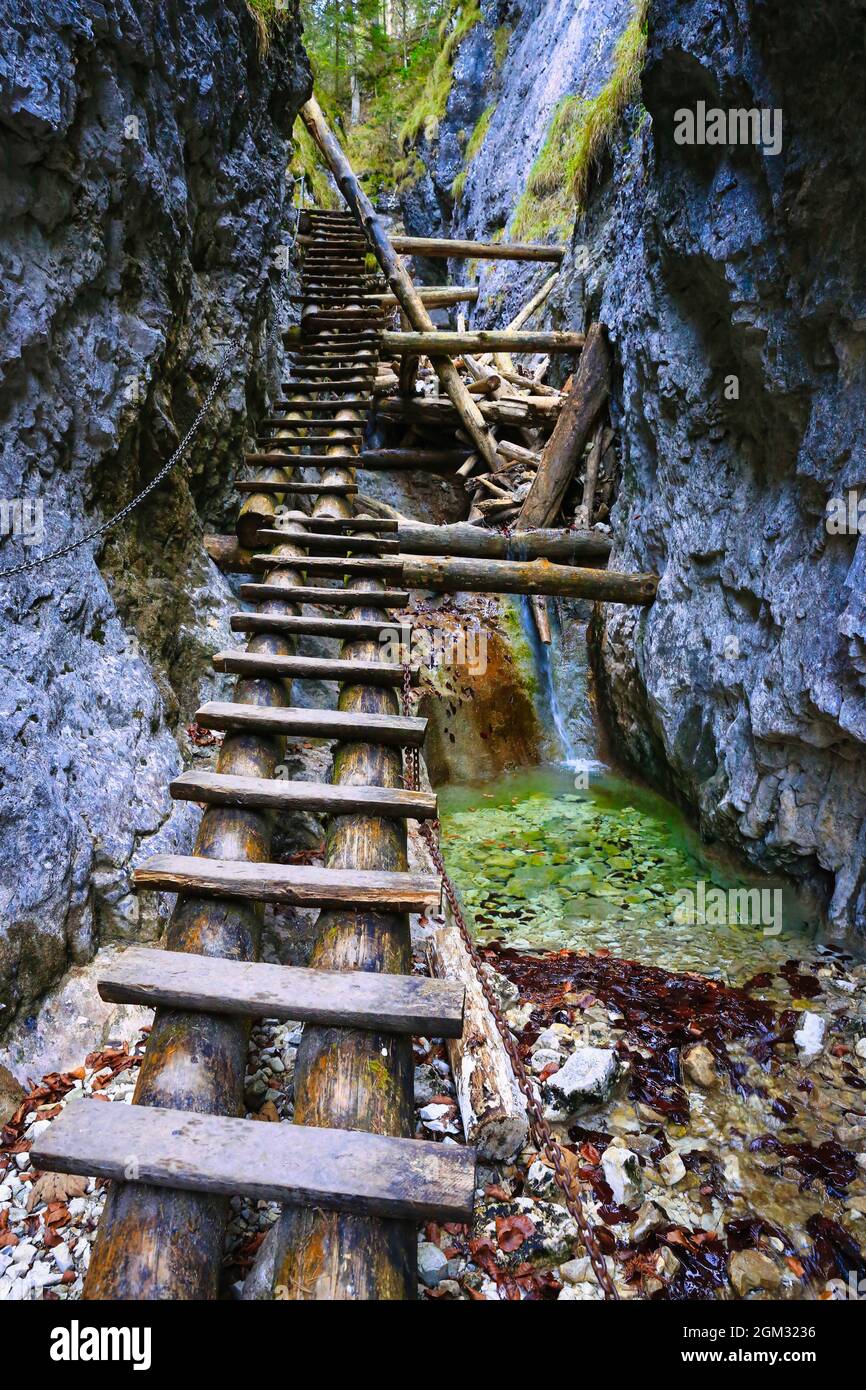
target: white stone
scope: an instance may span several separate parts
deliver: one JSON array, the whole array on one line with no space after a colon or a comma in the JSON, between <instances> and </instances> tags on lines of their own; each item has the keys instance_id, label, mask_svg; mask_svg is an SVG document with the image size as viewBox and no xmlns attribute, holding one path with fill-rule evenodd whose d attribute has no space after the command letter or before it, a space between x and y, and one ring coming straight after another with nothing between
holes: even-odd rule
<instances>
[{"instance_id":1,"label":"white stone","mask_svg":"<svg viewBox=\"0 0 866 1390\"><path fill-rule=\"evenodd\" d=\"M612 1190L614 1202L618 1205L628 1205L640 1195L641 1187L641 1177L639 1161L636 1155L628 1149L612 1145L602 1155L601 1159L604 1178Z\"/></svg>"},{"instance_id":2,"label":"white stone","mask_svg":"<svg viewBox=\"0 0 866 1390\"><path fill-rule=\"evenodd\" d=\"M686 1171L683 1160L678 1152L672 1151L663 1157L657 1164L667 1186L674 1186L684 1178Z\"/></svg>"},{"instance_id":3,"label":"white stone","mask_svg":"<svg viewBox=\"0 0 866 1390\"><path fill-rule=\"evenodd\" d=\"M606 1100L612 1088L618 1072L618 1061L616 1053L612 1049L591 1047L577 1047L567 1058L561 1068L544 1083L553 1106L569 1115L588 1103Z\"/></svg>"},{"instance_id":4,"label":"white stone","mask_svg":"<svg viewBox=\"0 0 866 1390\"><path fill-rule=\"evenodd\" d=\"M25 1264L29 1265L33 1260L37 1254L37 1250L36 1246L28 1242L20 1242L17 1246L13 1247L13 1262L20 1265Z\"/></svg>"},{"instance_id":5,"label":"white stone","mask_svg":"<svg viewBox=\"0 0 866 1390\"><path fill-rule=\"evenodd\" d=\"M804 1011L800 1020L800 1026L794 1033L794 1041L800 1054L800 1060L807 1063L817 1057L822 1051L826 1027L825 1020L820 1016L810 1011Z\"/></svg>"},{"instance_id":6,"label":"white stone","mask_svg":"<svg viewBox=\"0 0 866 1390\"><path fill-rule=\"evenodd\" d=\"M863 1060L866 1060L866 1036L865 1036L858 1039L854 1049L857 1057Z\"/></svg>"},{"instance_id":7,"label":"white stone","mask_svg":"<svg viewBox=\"0 0 866 1390\"><path fill-rule=\"evenodd\" d=\"M537 1075L549 1065L554 1064L558 1065L561 1060L561 1055L559 1051L551 1048L542 1048L532 1053L531 1062L531 1071Z\"/></svg>"},{"instance_id":8,"label":"white stone","mask_svg":"<svg viewBox=\"0 0 866 1390\"><path fill-rule=\"evenodd\" d=\"M66 1272L74 1267L74 1262L68 1245L64 1242L52 1249L51 1254L56 1265L61 1274Z\"/></svg>"}]
</instances>

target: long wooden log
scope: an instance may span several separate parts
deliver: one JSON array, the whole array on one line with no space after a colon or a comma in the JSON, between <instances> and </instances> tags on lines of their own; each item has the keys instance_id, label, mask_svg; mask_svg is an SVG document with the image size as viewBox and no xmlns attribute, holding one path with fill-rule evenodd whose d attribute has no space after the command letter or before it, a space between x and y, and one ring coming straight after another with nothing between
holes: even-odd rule
<instances>
[{"instance_id":1,"label":"long wooden log","mask_svg":"<svg viewBox=\"0 0 866 1390\"><path fill-rule=\"evenodd\" d=\"M564 248L546 245L497 242L483 242L468 240L403 236L396 236L390 239L394 250L400 253L426 257L473 259L504 259L524 261L538 261L561 262L564 256Z\"/></svg>"},{"instance_id":2,"label":"long wooden log","mask_svg":"<svg viewBox=\"0 0 866 1390\"><path fill-rule=\"evenodd\" d=\"M381 350L383 355L422 354L432 357L439 351L452 354L508 351L578 353L584 345L586 335L576 332L541 331L477 330L460 332L434 331L428 332L399 332L383 331L381 335Z\"/></svg>"},{"instance_id":3,"label":"long wooden log","mask_svg":"<svg viewBox=\"0 0 866 1390\"><path fill-rule=\"evenodd\" d=\"M434 325L402 261L389 240L383 224L360 185L343 151L333 135L315 98L311 97L301 109L302 119L325 158L347 202L357 215L393 292L412 326L419 331L433 331ZM453 362L444 357L434 359L433 365L464 426L482 457L492 466L495 455L495 442L484 419L469 394Z\"/></svg>"},{"instance_id":4,"label":"long wooden log","mask_svg":"<svg viewBox=\"0 0 866 1390\"><path fill-rule=\"evenodd\" d=\"M654 574L613 573L602 569L569 567L542 560L527 562L405 556L403 578L408 587L448 593L475 591L480 592L542 594L630 604L649 604L654 600L659 580Z\"/></svg>"},{"instance_id":5,"label":"long wooden log","mask_svg":"<svg viewBox=\"0 0 866 1390\"><path fill-rule=\"evenodd\" d=\"M479 295L479 287L457 286L446 286L444 287L418 287L417 291L423 303L429 307L445 307L462 302L477 302ZM390 293L372 295L384 308L397 307L400 302L395 294Z\"/></svg>"},{"instance_id":6,"label":"long wooden log","mask_svg":"<svg viewBox=\"0 0 866 1390\"><path fill-rule=\"evenodd\" d=\"M432 915L426 939L427 956L431 971L435 976L462 984L465 990L463 1031L460 1036L448 1039L446 1044L466 1139L484 1157L495 1159L511 1158L525 1143L529 1131L525 1102L517 1086L510 1062L446 899L440 912ZM418 834L413 834L417 862L428 872L434 867L426 841Z\"/></svg>"},{"instance_id":7,"label":"long wooden log","mask_svg":"<svg viewBox=\"0 0 866 1390\"><path fill-rule=\"evenodd\" d=\"M480 400L477 406L484 418L495 424L514 426L553 424L560 413L561 401L555 397L534 395L493 400ZM459 417L449 401L434 398L386 396L376 402L376 412L386 418L410 421L434 430L442 428L453 430L460 425ZM486 460L490 468L495 469L496 461Z\"/></svg>"},{"instance_id":8,"label":"long wooden log","mask_svg":"<svg viewBox=\"0 0 866 1390\"><path fill-rule=\"evenodd\" d=\"M606 401L610 390L611 366L610 355L603 330L599 324L593 324L590 328L573 384L551 436L544 448L540 464L519 515L518 525L520 529L549 526L556 517L594 423Z\"/></svg>"},{"instance_id":9,"label":"long wooden log","mask_svg":"<svg viewBox=\"0 0 866 1390\"><path fill-rule=\"evenodd\" d=\"M440 525L401 521L396 524L401 554L530 561L544 559L568 565L594 561L604 563L613 547L610 538L600 532L545 529L511 533L510 537L483 530L464 522ZM204 542L206 551L222 568L230 572L251 573L253 552L239 547L236 538L228 535L205 535Z\"/></svg>"}]
</instances>

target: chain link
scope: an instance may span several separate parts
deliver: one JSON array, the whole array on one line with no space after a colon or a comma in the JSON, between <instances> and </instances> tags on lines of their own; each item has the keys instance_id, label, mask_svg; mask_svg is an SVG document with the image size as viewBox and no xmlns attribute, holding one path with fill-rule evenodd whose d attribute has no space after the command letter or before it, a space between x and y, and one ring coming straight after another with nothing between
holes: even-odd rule
<instances>
[{"instance_id":1,"label":"chain link","mask_svg":"<svg viewBox=\"0 0 866 1390\"><path fill-rule=\"evenodd\" d=\"M108 520L68 545L32 560L0 570L0 580L8 579L59 559L104 534L122 521L152 492L183 458L205 418L224 378L234 349L231 344L226 349L213 381L191 426L170 458L140 493Z\"/></svg>"},{"instance_id":2,"label":"chain link","mask_svg":"<svg viewBox=\"0 0 866 1390\"><path fill-rule=\"evenodd\" d=\"M605 1259L586 1213L575 1175L543 1112L536 1087L528 1075L524 1063L490 982L481 957L464 918L455 887L447 872L440 846L440 825L438 820L420 823L420 831L426 842L433 862L441 876L445 896L511 1064L515 1079L526 1101L531 1134L535 1143L547 1156L564 1197L567 1210L576 1222L598 1283L606 1299L618 1301L619 1293L608 1271ZM409 789L418 790L420 781L420 755L417 746L407 750L406 784ZM404 661L402 690L404 715L411 714L411 669Z\"/></svg>"}]
</instances>

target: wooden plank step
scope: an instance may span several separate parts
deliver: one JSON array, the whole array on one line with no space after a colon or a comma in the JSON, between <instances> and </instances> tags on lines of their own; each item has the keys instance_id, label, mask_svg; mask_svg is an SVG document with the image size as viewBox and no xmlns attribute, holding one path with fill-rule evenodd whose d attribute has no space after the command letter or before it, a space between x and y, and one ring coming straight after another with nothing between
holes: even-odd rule
<instances>
[{"instance_id":1,"label":"wooden plank step","mask_svg":"<svg viewBox=\"0 0 866 1390\"><path fill-rule=\"evenodd\" d=\"M380 590L368 589L349 589L337 586L331 587L296 586L288 589L277 584L259 583L247 583L240 586L240 598L260 603L272 599L286 599L294 603L322 604L326 606L388 609L407 607L410 595L407 590L384 588Z\"/></svg>"},{"instance_id":2,"label":"wooden plank step","mask_svg":"<svg viewBox=\"0 0 866 1390\"><path fill-rule=\"evenodd\" d=\"M295 363L292 380L296 382L300 380L317 379L329 375L340 378L349 377L365 379L376 374L377 364L371 358L369 367L363 362L357 362L346 365L338 365L331 361L325 361L320 365Z\"/></svg>"},{"instance_id":3,"label":"wooden plank step","mask_svg":"<svg viewBox=\"0 0 866 1390\"><path fill-rule=\"evenodd\" d=\"M291 510L284 514L286 520L303 523L310 530L324 532L360 531L393 532L398 531L399 521L395 518L384 518L363 513L357 513L351 517L325 516L310 516L303 512Z\"/></svg>"},{"instance_id":4,"label":"wooden plank step","mask_svg":"<svg viewBox=\"0 0 866 1390\"><path fill-rule=\"evenodd\" d=\"M403 572L403 563L402 558L384 556L385 557L352 557L348 558L306 557L296 562L298 567L311 574L357 575L389 576L398 582ZM267 569L279 565L285 565L285 561L265 554L255 553L252 558L251 565L252 570Z\"/></svg>"},{"instance_id":5,"label":"wooden plank step","mask_svg":"<svg viewBox=\"0 0 866 1390\"><path fill-rule=\"evenodd\" d=\"M474 1151L460 1146L346 1130L282 1123L273 1124L139 1105L101 1103L92 1098L68 1107L38 1136L31 1159L41 1169L128 1181L163 1187L315 1207L414 1221L463 1222L471 1220L475 1188Z\"/></svg>"},{"instance_id":6,"label":"wooden plank step","mask_svg":"<svg viewBox=\"0 0 866 1390\"><path fill-rule=\"evenodd\" d=\"M191 896L235 897L305 907L326 907L399 912L421 912L439 899L440 885L438 877L408 873L349 869L334 870L313 866L212 859L197 856L159 855L147 860L134 870L134 885L139 890L178 892Z\"/></svg>"},{"instance_id":7,"label":"wooden plank step","mask_svg":"<svg viewBox=\"0 0 866 1390\"><path fill-rule=\"evenodd\" d=\"M427 719L324 709L292 707L270 707L215 701L205 703L196 712L194 721L204 728L226 731L234 730L269 733L287 737L331 739L340 742L366 742L401 747L422 745L426 733Z\"/></svg>"},{"instance_id":8,"label":"wooden plank step","mask_svg":"<svg viewBox=\"0 0 866 1390\"><path fill-rule=\"evenodd\" d=\"M310 484L302 482L281 483L274 491L294 496L305 495L326 495L346 496L356 494L359 487L354 483L344 483ZM255 492L264 490L258 485L248 487L244 481L240 480L235 483L236 490L243 492ZM266 488L264 492L270 492L271 488Z\"/></svg>"},{"instance_id":9,"label":"wooden plank step","mask_svg":"<svg viewBox=\"0 0 866 1390\"><path fill-rule=\"evenodd\" d=\"M302 531L298 529L263 528L258 531L258 544L278 544L282 540L288 540L311 553L327 555L340 555L348 553L373 555L399 552L400 546L398 540L348 535L332 535Z\"/></svg>"},{"instance_id":10,"label":"wooden plank step","mask_svg":"<svg viewBox=\"0 0 866 1390\"><path fill-rule=\"evenodd\" d=\"M436 817L438 800L434 794L373 786L358 786L242 776L191 770L172 780L168 789L173 799L249 809L268 809L278 811L306 810L333 815L356 814L424 820Z\"/></svg>"},{"instance_id":11,"label":"wooden plank step","mask_svg":"<svg viewBox=\"0 0 866 1390\"><path fill-rule=\"evenodd\" d=\"M297 466L301 467L316 466L356 466L360 460L360 455L356 453L343 452L338 454L311 454L297 455ZM338 437L333 442L335 447L339 447L340 441Z\"/></svg>"},{"instance_id":12,"label":"wooden plank step","mask_svg":"<svg viewBox=\"0 0 866 1390\"><path fill-rule=\"evenodd\" d=\"M246 632L288 632L297 635L311 635L345 639L379 641L383 633L400 635L400 640L408 644L411 640L411 628L387 619L377 620L351 619L332 617L311 617L289 614L253 613L242 612L232 614L230 620L231 631Z\"/></svg>"},{"instance_id":13,"label":"wooden plank step","mask_svg":"<svg viewBox=\"0 0 866 1390\"><path fill-rule=\"evenodd\" d=\"M324 434L309 434L279 435L281 445L298 449L308 446L320 445L329 447L341 444L354 444L361 445L363 438L363 425L359 425L357 433L347 433L343 431L353 429L351 422L336 421L331 432ZM297 460L299 465L303 465L303 455L296 454L292 456ZM260 460L262 456L245 455L245 460ZM279 457L276 466L285 465ZM270 461L271 455L266 453L265 460Z\"/></svg>"},{"instance_id":14,"label":"wooden plank step","mask_svg":"<svg viewBox=\"0 0 866 1390\"><path fill-rule=\"evenodd\" d=\"M366 397L362 399L339 400L331 401L324 400L306 401L302 399L291 400L295 410L305 413L310 412L336 412L354 406L369 407L371 398ZM276 417L269 417L267 422L270 426L281 427L297 426L304 423L304 419Z\"/></svg>"},{"instance_id":15,"label":"wooden plank step","mask_svg":"<svg viewBox=\"0 0 866 1390\"><path fill-rule=\"evenodd\" d=\"M435 978L356 971L334 971L249 962L166 950L130 947L99 970L97 985L100 997L108 1002L127 1003L256 1018L273 1018L421 1036L458 1037L462 1035L465 991L459 983Z\"/></svg>"},{"instance_id":16,"label":"wooden plank step","mask_svg":"<svg viewBox=\"0 0 866 1390\"><path fill-rule=\"evenodd\" d=\"M216 653L211 658L216 671L245 675L283 678L329 680L356 685L398 687L403 684L403 665L372 660L312 657L266 653L251 653L239 648L235 651L227 650ZM412 684L418 684L418 672L411 672Z\"/></svg>"}]
</instances>

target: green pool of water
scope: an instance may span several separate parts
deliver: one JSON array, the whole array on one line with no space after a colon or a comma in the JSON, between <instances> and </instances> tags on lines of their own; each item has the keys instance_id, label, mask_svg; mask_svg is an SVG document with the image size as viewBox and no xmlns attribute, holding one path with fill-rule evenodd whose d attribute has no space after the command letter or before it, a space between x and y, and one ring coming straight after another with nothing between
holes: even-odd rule
<instances>
[{"instance_id":1,"label":"green pool of water","mask_svg":"<svg viewBox=\"0 0 866 1390\"><path fill-rule=\"evenodd\" d=\"M588 790L576 787L573 773L545 767L505 777L486 787L445 787L439 794L444 856L478 938L529 950L609 949L613 954L674 970L695 970L735 985L811 943L816 933L794 892L779 880L751 875L710 854L676 808L665 799L612 774L591 775ZM735 890L754 890L749 898Z\"/></svg>"}]
</instances>

